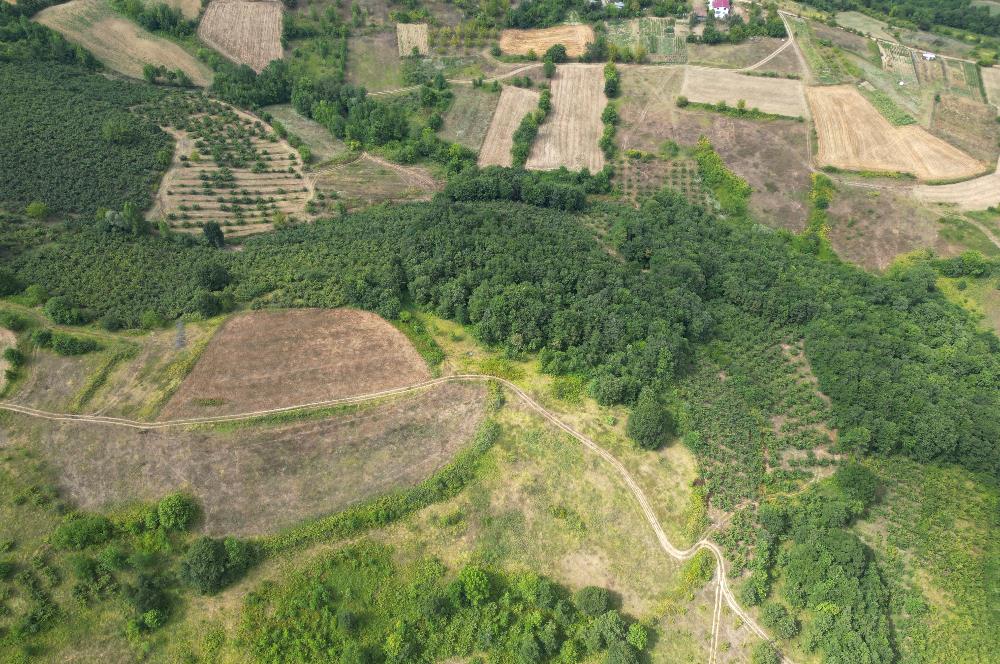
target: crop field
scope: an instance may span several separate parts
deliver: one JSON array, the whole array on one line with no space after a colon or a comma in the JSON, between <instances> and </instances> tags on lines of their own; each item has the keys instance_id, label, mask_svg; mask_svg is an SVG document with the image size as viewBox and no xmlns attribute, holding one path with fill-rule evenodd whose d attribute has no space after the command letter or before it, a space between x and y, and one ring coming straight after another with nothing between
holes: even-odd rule
<instances>
[{"instance_id":1,"label":"crop field","mask_svg":"<svg viewBox=\"0 0 1000 664\"><path fill-rule=\"evenodd\" d=\"M499 34L499 29L478 25L473 21L453 25L438 25L429 27L428 42L429 47L437 54L442 55L449 53L466 53L472 50L480 50L495 42Z\"/></svg>"},{"instance_id":2,"label":"crop field","mask_svg":"<svg viewBox=\"0 0 1000 664\"><path fill-rule=\"evenodd\" d=\"M712 204L710 196L703 185L696 161L691 157L680 155L670 158L655 156L648 158L632 158L621 154L615 164L615 184L619 185L628 200L637 205L645 198L654 194L663 187L668 187L682 194L691 202L703 206L708 206Z\"/></svg>"},{"instance_id":3,"label":"crop field","mask_svg":"<svg viewBox=\"0 0 1000 664\"><path fill-rule=\"evenodd\" d=\"M807 117L809 113L802 82L797 80L749 76L733 72L687 66L680 94L693 101L712 104L723 101L734 107L741 100L745 101L748 108L757 108L764 112L794 117Z\"/></svg>"},{"instance_id":4,"label":"crop field","mask_svg":"<svg viewBox=\"0 0 1000 664\"><path fill-rule=\"evenodd\" d=\"M173 161L162 182L153 207L147 218L166 220L171 226L196 232L208 221L216 221L235 236L270 229L273 224L305 219L307 201L312 198L314 190L311 180L303 178L301 160L297 152L285 141L277 137L270 126L255 117L217 102L190 97L179 97L176 104L157 119L177 141Z\"/></svg>"},{"instance_id":5,"label":"crop field","mask_svg":"<svg viewBox=\"0 0 1000 664\"><path fill-rule=\"evenodd\" d=\"M212 80L211 70L175 43L147 31L111 9L105 0L71 0L71 2L50 7L38 13L34 19L40 23L59 32L70 41L84 47L110 69L135 78L142 78L144 64L162 65L172 70L181 69L199 86L207 86Z\"/></svg>"},{"instance_id":6,"label":"crop field","mask_svg":"<svg viewBox=\"0 0 1000 664\"><path fill-rule=\"evenodd\" d=\"M980 78L978 66L974 63L948 58L944 60L947 83L950 91L967 96L977 101L984 101L983 85Z\"/></svg>"},{"instance_id":7,"label":"crop field","mask_svg":"<svg viewBox=\"0 0 1000 664\"><path fill-rule=\"evenodd\" d=\"M482 146L501 95L488 90L455 86L453 102L444 116L444 123L439 135L446 140L458 143L478 152Z\"/></svg>"},{"instance_id":8,"label":"crop field","mask_svg":"<svg viewBox=\"0 0 1000 664\"><path fill-rule=\"evenodd\" d=\"M918 81L914 65L914 53L909 48L893 43L879 41L878 45L881 53L883 69L891 73L900 81L910 84L914 84Z\"/></svg>"},{"instance_id":9,"label":"crop field","mask_svg":"<svg viewBox=\"0 0 1000 664\"><path fill-rule=\"evenodd\" d=\"M405 57L413 55L415 49L418 54L425 55L429 54L428 37L428 25L425 23L414 24L398 23L396 26L396 31L399 57Z\"/></svg>"},{"instance_id":10,"label":"crop field","mask_svg":"<svg viewBox=\"0 0 1000 664\"><path fill-rule=\"evenodd\" d=\"M480 167L495 165L508 167L512 165L511 149L513 145L513 135L523 118L537 107L539 96L538 91L510 86L504 86L484 139L479 155L478 162ZM546 122L552 122L551 117Z\"/></svg>"},{"instance_id":11,"label":"crop field","mask_svg":"<svg viewBox=\"0 0 1000 664\"><path fill-rule=\"evenodd\" d=\"M564 166L571 170L588 168L592 174L604 167L604 155L598 145L603 129L601 114L605 105L603 69L601 65L572 64L559 66L552 82L552 110L545 122L541 125L526 165L527 169L544 170L557 168Z\"/></svg>"},{"instance_id":12,"label":"crop field","mask_svg":"<svg viewBox=\"0 0 1000 664\"><path fill-rule=\"evenodd\" d=\"M205 12L198 29L198 36L209 45L236 62L246 64L259 73L271 60L281 59L283 52L281 44L282 24L282 7L279 2L266 0L253 1L241 0L212 0Z\"/></svg>"},{"instance_id":13,"label":"crop field","mask_svg":"<svg viewBox=\"0 0 1000 664\"><path fill-rule=\"evenodd\" d=\"M607 27L608 40L621 48L627 48L634 51L638 47L644 49L650 62L683 63L687 60L687 45L683 38L677 37L670 19L650 17L609 23Z\"/></svg>"},{"instance_id":14,"label":"crop field","mask_svg":"<svg viewBox=\"0 0 1000 664\"><path fill-rule=\"evenodd\" d=\"M938 101L934 104L929 131L981 161L987 163L995 162L998 155L998 140L1000 140L1000 125L996 121L996 109L988 105L966 97L941 92Z\"/></svg>"},{"instance_id":15,"label":"crop field","mask_svg":"<svg viewBox=\"0 0 1000 664\"><path fill-rule=\"evenodd\" d=\"M986 93L988 103L996 106L1000 106L1000 67L981 67L980 73Z\"/></svg>"},{"instance_id":16,"label":"crop field","mask_svg":"<svg viewBox=\"0 0 1000 664\"><path fill-rule=\"evenodd\" d=\"M830 85L853 80L843 56L831 47L822 45L808 22L798 18L789 18L788 22L810 71L811 78L816 82L823 85Z\"/></svg>"},{"instance_id":17,"label":"crop field","mask_svg":"<svg viewBox=\"0 0 1000 664\"><path fill-rule=\"evenodd\" d=\"M231 318L215 335L191 373L163 410L162 417L167 419L209 415L242 413L374 392L417 383L430 376L425 363L403 334L375 314L349 309L324 310L305 309L299 310L246 313Z\"/></svg>"},{"instance_id":18,"label":"crop field","mask_svg":"<svg viewBox=\"0 0 1000 664\"><path fill-rule=\"evenodd\" d=\"M349 210L364 208L377 204L426 200L443 187L443 183L435 179L424 166L417 165L403 166L366 154L358 155L355 159L319 168L310 175L315 180L316 204L323 210L333 213L341 202Z\"/></svg>"},{"instance_id":19,"label":"crop field","mask_svg":"<svg viewBox=\"0 0 1000 664\"><path fill-rule=\"evenodd\" d=\"M579 24L577 25L562 25L548 28L521 30L517 29L511 29L503 30L500 36L499 44L503 53L518 55L527 55L532 51L540 58L548 48L556 44L565 45L568 57L578 57L584 53L586 43L594 41L595 37L593 29L589 25Z\"/></svg>"},{"instance_id":20,"label":"crop field","mask_svg":"<svg viewBox=\"0 0 1000 664\"><path fill-rule=\"evenodd\" d=\"M819 141L818 161L822 164L849 170L903 172L912 174L921 179L938 179L968 177L983 171L984 165L920 127L915 126L893 127L853 86L809 87L808 96L815 120Z\"/></svg>"},{"instance_id":21,"label":"crop field","mask_svg":"<svg viewBox=\"0 0 1000 664\"><path fill-rule=\"evenodd\" d=\"M152 500L183 487L197 496L204 512L204 531L209 534L258 535L272 533L309 519L335 512L369 497L419 482L449 461L470 439L483 413L484 388L481 384L443 384L421 392L363 408L351 408L322 419L304 418L256 428L160 430L142 433L114 427L68 424L54 428L39 449L59 475L60 487L84 509L97 509L138 500ZM271 378L279 384L284 378L280 370Z\"/></svg>"}]
</instances>

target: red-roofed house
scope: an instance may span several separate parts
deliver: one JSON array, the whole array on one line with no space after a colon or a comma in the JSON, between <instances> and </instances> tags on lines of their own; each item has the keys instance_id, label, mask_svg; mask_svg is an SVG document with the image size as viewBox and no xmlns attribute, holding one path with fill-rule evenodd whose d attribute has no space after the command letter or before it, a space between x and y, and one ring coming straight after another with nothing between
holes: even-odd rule
<instances>
[{"instance_id":1,"label":"red-roofed house","mask_svg":"<svg viewBox=\"0 0 1000 664\"><path fill-rule=\"evenodd\" d=\"M709 4L709 8L714 14L715 18L720 19L724 19L728 17L730 13L731 5L730 0L711 0Z\"/></svg>"}]
</instances>

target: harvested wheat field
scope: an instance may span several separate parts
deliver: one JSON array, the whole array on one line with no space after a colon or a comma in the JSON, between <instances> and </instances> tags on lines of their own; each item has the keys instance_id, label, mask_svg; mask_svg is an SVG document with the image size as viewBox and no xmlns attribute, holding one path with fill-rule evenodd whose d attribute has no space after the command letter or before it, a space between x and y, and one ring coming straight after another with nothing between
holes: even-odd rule
<instances>
[{"instance_id":1,"label":"harvested wheat field","mask_svg":"<svg viewBox=\"0 0 1000 664\"><path fill-rule=\"evenodd\" d=\"M429 53L428 38L428 26L426 23L416 24L411 24L397 23L396 28L399 57L407 57L413 54L415 48L420 55L426 55Z\"/></svg>"},{"instance_id":2,"label":"harvested wheat field","mask_svg":"<svg viewBox=\"0 0 1000 664\"><path fill-rule=\"evenodd\" d=\"M982 67L980 70L981 76L989 103L995 106L1000 106L1000 67Z\"/></svg>"},{"instance_id":3,"label":"harvested wheat field","mask_svg":"<svg viewBox=\"0 0 1000 664\"><path fill-rule=\"evenodd\" d=\"M223 227L227 236L239 236L271 230L276 222L302 221L307 217L306 204L313 196L315 189L313 182L303 176L301 159L294 148L276 135L271 127L260 119L216 101L207 101L202 107L192 108L183 126L163 128L176 139L174 158L160 185L154 204L147 214L148 219L166 221L174 229L198 233L205 222L216 221Z\"/></svg>"},{"instance_id":4,"label":"harvested wheat field","mask_svg":"<svg viewBox=\"0 0 1000 664\"><path fill-rule=\"evenodd\" d=\"M745 101L748 108L757 108L761 111L792 117L808 117L808 107L802 82L797 80L749 76L731 71L687 66L680 94L695 102L715 104L721 100L734 107L741 100Z\"/></svg>"},{"instance_id":5,"label":"harvested wheat field","mask_svg":"<svg viewBox=\"0 0 1000 664\"><path fill-rule=\"evenodd\" d=\"M512 163L511 149L513 144L513 135L524 116L536 109L540 94L537 91L510 86L504 86L500 98L493 115L479 154L478 163L480 167L493 165L510 167Z\"/></svg>"},{"instance_id":6,"label":"harvested wheat field","mask_svg":"<svg viewBox=\"0 0 1000 664\"><path fill-rule=\"evenodd\" d=\"M110 69L135 78L142 78L144 64L163 65L172 70L181 69L196 85L207 86L212 80L211 70L175 43L154 35L112 10L105 0L73 0L43 10L36 15L34 20L62 34L66 39L85 48Z\"/></svg>"},{"instance_id":7,"label":"harvested wheat field","mask_svg":"<svg viewBox=\"0 0 1000 664\"><path fill-rule=\"evenodd\" d=\"M563 25L540 29L511 29L503 30L500 36L499 45L503 53L517 55L527 55L533 51L537 56L541 57L547 49L556 44L565 45L568 57L578 57L584 53L586 44L595 40L594 30L588 25L578 24L576 25Z\"/></svg>"},{"instance_id":8,"label":"harvested wheat field","mask_svg":"<svg viewBox=\"0 0 1000 664\"><path fill-rule=\"evenodd\" d=\"M604 165L604 156L598 145L603 129L601 114L607 102L603 89L603 65L559 65L552 81L552 110L546 120L541 126L526 164L527 169L546 170L564 166L571 170L587 168L593 173L602 169Z\"/></svg>"},{"instance_id":9,"label":"harvested wheat field","mask_svg":"<svg viewBox=\"0 0 1000 664\"><path fill-rule=\"evenodd\" d=\"M282 4L274 1L212 0L199 24L198 35L202 40L234 61L248 65L259 73L271 60L281 59L283 53L281 44L282 22Z\"/></svg>"},{"instance_id":10,"label":"harvested wheat field","mask_svg":"<svg viewBox=\"0 0 1000 664\"><path fill-rule=\"evenodd\" d=\"M926 203L947 204L956 206L960 210L966 211L983 210L993 206L1000 205L1000 172L995 172L987 175L962 182L946 185L921 185L914 188L914 194L917 199Z\"/></svg>"},{"instance_id":11,"label":"harvested wheat field","mask_svg":"<svg viewBox=\"0 0 1000 664\"><path fill-rule=\"evenodd\" d=\"M56 472L60 489L82 509L100 509L137 501L153 501L170 492L183 489L196 496L203 509L202 533L217 535L262 535L276 532L304 521L336 512L362 500L420 482L450 461L471 440L483 414L484 385L476 383L446 383L374 405L354 407L323 419L307 419L263 427L214 430L209 427L140 431L105 425L66 424L44 429L45 435L37 435L38 451ZM274 383L283 380L280 374L273 375Z\"/></svg>"},{"instance_id":12,"label":"harvested wheat field","mask_svg":"<svg viewBox=\"0 0 1000 664\"><path fill-rule=\"evenodd\" d=\"M261 311L237 315L225 323L209 344L191 373L165 407L161 415L163 419L248 412L296 405L379 391L413 384L430 378L424 361L401 332L376 314L352 309L325 310L302 309L282 311Z\"/></svg>"},{"instance_id":13,"label":"harvested wheat field","mask_svg":"<svg viewBox=\"0 0 1000 664\"><path fill-rule=\"evenodd\" d=\"M910 173L921 179L941 179L970 177L984 170L986 166L918 126L893 127L853 86L825 86L808 88L808 97L815 121L819 142L818 160L820 164L844 169L901 172Z\"/></svg>"}]
</instances>

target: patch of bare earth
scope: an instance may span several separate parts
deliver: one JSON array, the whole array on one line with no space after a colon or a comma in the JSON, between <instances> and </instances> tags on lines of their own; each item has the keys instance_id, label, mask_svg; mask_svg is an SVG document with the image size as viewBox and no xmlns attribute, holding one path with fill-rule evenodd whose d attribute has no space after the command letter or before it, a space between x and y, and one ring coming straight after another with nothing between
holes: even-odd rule
<instances>
[{"instance_id":1,"label":"patch of bare earth","mask_svg":"<svg viewBox=\"0 0 1000 664\"><path fill-rule=\"evenodd\" d=\"M143 432L105 425L66 423L50 428L39 439L40 450L59 476L59 485L74 503L85 509L99 509L136 500L150 501L176 490L187 490L198 498L204 513L203 531L212 534L257 535L275 532L306 520L339 511L352 504L399 487L416 484L446 464L472 436L483 414L484 387L473 383L444 384L385 403L321 420L308 420L257 429L244 429L229 433L173 429Z\"/></svg>"},{"instance_id":2,"label":"patch of bare earth","mask_svg":"<svg viewBox=\"0 0 1000 664\"><path fill-rule=\"evenodd\" d=\"M383 319L372 313L348 309L327 310L302 309L277 311L261 311L237 315L225 323L209 344L191 373L164 408L161 417L165 419L252 412L375 392L414 384L430 378L425 363L403 334Z\"/></svg>"},{"instance_id":3,"label":"patch of bare earth","mask_svg":"<svg viewBox=\"0 0 1000 664\"><path fill-rule=\"evenodd\" d=\"M508 167L512 165L511 149L513 145L513 135L524 116L537 108L539 93L535 91L511 86L504 86L485 137L479 156L478 161L480 167L495 165Z\"/></svg>"},{"instance_id":4,"label":"patch of bare earth","mask_svg":"<svg viewBox=\"0 0 1000 664\"><path fill-rule=\"evenodd\" d=\"M213 0L207 8L199 26L198 35L202 40L234 61L248 65L259 73L271 60L281 59L283 52L281 44L282 18L282 4L275 1Z\"/></svg>"},{"instance_id":5,"label":"patch of bare earth","mask_svg":"<svg viewBox=\"0 0 1000 664\"><path fill-rule=\"evenodd\" d=\"M526 165L527 169L540 170L554 169L564 166L572 171L587 168L593 173L603 169L605 157L598 144L603 130L601 114L607 102L603 89L604 82L602 65L567 64L559 66L551 84L552 98L552 110L540 127Z\"/></svg>"},{"instance_id":6,"label":"patch of bare earth","mask_svg":"<svg viewBox=\"0 0 1000 664\"><path fill-rule=\"evenodd\" d=\"M575 25L561 25L548 28L521 30L517 29L504 30L501 34L499 44L502 52L509 54L526 55L533 51L539 58L552 46L556 44L565 45L568 57L578 57L583 54L587 43L594 41L595 37L593 29L589 25L583 24Z\"/></svg>"}]
</instances>

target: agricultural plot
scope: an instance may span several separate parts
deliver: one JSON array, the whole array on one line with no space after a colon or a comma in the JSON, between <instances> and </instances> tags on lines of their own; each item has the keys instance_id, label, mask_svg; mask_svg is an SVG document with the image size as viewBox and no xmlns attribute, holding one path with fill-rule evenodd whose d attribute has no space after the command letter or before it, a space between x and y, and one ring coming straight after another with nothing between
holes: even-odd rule
<instances>
[{"instance_id":1,"label":"agricultural plot","mask_svg":"<svg viewBox=\"0 0 1000 664\"><path fill-rule=\"evenodd\" d=\"M178 95L160 106L147 109L148 114L176 138L174 159L162 182L149 218L166 220L172 227L197 231L207 221L216 221L226 228L228 234L239 235L271 229L274 224L304 219L307 203L313 196L313 184L303 177L301 159L290 145L275 135L271 127L257 118L223 104L200 97Z\"/></svg>"},{"instance_id":2,"label":"agricultural plot","mask_svg":"<svg viewBox=\"0 0 1000 664\"><path fill-rule=\"evenodd\" d=\"M944 60L945 74L949 90L954 93L969 97L977 101L985 101L984 88L979 75L978 67L975 63L948 58Z\"/></svg>"},{"instance_id":3,"label":"agricultural plot","mask_svg":"<svg viewBox=\"0 0 1000 664\"><path fill-rule=\"evenodd\" d=\"M894 38L886 29L887 27L885 23L860 12L850 11L837 13L835 17L837 23L842 26L856 30L877 39L894 40Z\"/></svg>"},{"instance_id":4,"label":"agricultural plot","mask_svg":"<svg viewBox=\"0 0 1000 664\"><path fill-rule=\"evenodd\" d=\"M934 105L929 129L932 133L984 163L992 163L997 159L1000 136L1000 125L996 121L996 109L988 105L972 99L947 93L940 93Z\"/></svg>"},{"instance_id":5,"label":"agricultural plot","mask_svg":"<svg viewBox=\"0 0 1000 664\"><path fill-rule=\"evenodd\" d=\"M397 203L427 200L444 186L424 168L418 165L406 166L395 164L367 154L362 154L351 160L333 164L318 169L310 175L315 181L316 195L315 203L319 211L336 212L341 204L349 211L361 209L382 203Z\"/></svg>"},{"instance_id":6,"label":"agricultural plot","mask_svg":"<svg viewBox=\"0 0 1000 664\"><path fill-rule=\"evenodd\" d=\"M651 62L676 63L684 63L687 59L686 41L675 34L673 23L669 19L650 17L644 17L639 19L612 22L607 25L607 36L610 42L621 48L626 48L633 52L640 48Z\"/></svg>"},{"instance_id":7,"label":"agricultural plot","mask_svg":"<svg viewBox=\"0 0 1000 664\"><path fill-rule=\"evenodd\" d=\"M810 24L803 19L790 17L788 23L809 69L812 79L816 82L823 85L830 85L850 81L854 78L849 71L849 67L842 55L831 47L820 43Z\"/></svg>"},{"instance_id":8,"label":"agricultural plot","mask_svg":"<svg viewBox=\"0 0 1000 664\"><path fill-rule=\"evenodd\" d=\"M984 210L993 206L1000 205L1000 172L995 172L981 177L953 184L933 186L929 185L922 185L914 188L913 193L916 198L924 203L949 205L963 211Z\"/></svg>"},{"instance_id":9,"label":"agricultural plot","mask_svg":"<svg viewBox=\"0 0 1000 664\"><path fill-rule=\"evenodd\" d=\"M428 39L428 25L425 23L415 24L397 23L396 30L399 57L408 57L415 53L426 56L429 52Z\"/></svg>"},{"instance_id":10,"label":"agricultural plot","mask_svg":"<svg viewBox=\"0 0 1000 664\"><path fill-rule=\"evenodd\" d=\"M414 384L430 377L423 360L403 334L377 315L365 311L343 309L331 310L304 309L298 310L247 313L233 317L214 336L191 373L160 414L165 419L250 412L379 391Z\"/></svg>"},{"instance_id":11,"label":"agricultural plot","mask_svg":"<svg viewBox=\"0 0 1000 664\"><path fill-rule=\"evenodd\" d=\"M883 69L892 74L901 82L907 84L915 84L918 80L914 65L914 53L907 47L894 43L878 41L881 56Z\"/></svg>"},{"instance_id":12,"label":"agricultural plot","mask_svg":"<svg viewBox=\"0 0 1000 664\"><path fill-rule=\"evenodd\" d=\"M995 106L1000 106L1000 67L982 67L980 72L987 98L987 102Z\"/></svg>"},{"instance_id":13,"label":"agricultural plot","mask_svg":"<svg viewBox=\"0 0 1000 664\"><path fill-rule=\"evenodd\" d=\"M604 156L598 145L603 129L601 114L606 103L603 88L603 67L599 65L574 65L560 65L552 82L552 109L547 120L541 125L525 168L536 170L547 170L564 166L572 171L587 168L593 173L604 167Z\"/></svg>"},{"instance_id":14,"label":"agricultural plot","mask_svg":"<svg viewBox=\"0 0 1000 664\"><path fill-rule=\"evenodd\" d=\"M254 428L166 430L137 432L119 427L67 424L50 430L39 450L58 473L60 489L83 509L99 509L139 500L153 500L182 487L197 496L205 517L202 528L206 534L243 536L271 534L313 518L336 512L367 498L419 482L447 463L470 440L483 414L484 386L471 383L440 385L417 394L362 408L347 409L323 419L306 418ZM285 379L280 371L273 377L276 384Z\"/></svg>"},{"instance_id":15,"label":"agricultural plot","mask_svg":"<svg viewBox=\"0 0 1000 664\"><path fill-rule=\"evenodd\" d=\"M511 86L504 86L502 92L483 142L478 161L480 167L495 165L508 167L512 165L512 157L513 135L523 118L537 107L539 96L537 91ZM551 116L547 123L552 121Z\"/></svg>"},{"instance_id":16,"label":"agricultural plot","mask_svg":"<svg viewBox=\"0 0 1000 664\"><path fill-rule=\"evenodd\" d=\"M741 100L746 102L747 108L757 108L764 112L794 117L808 117L808 106L806 102L803 83L797 80L748 76L736 72L724 71L688 66L685 71L681 94L692 101L713 104L723 100L733 107Z\"/></svg>"},{"instance_id":17,"label":"agricultural plot","mask_svg":"<svg viewBox=\"0 0 1000 664\"><path fill-rule=\"evenodd\" d=\"M702 182L697 163L693 158L683 155L678 155L669 158L658 156L639 158L621 156L615 166L615 183L621 187L623 193L628 200L637 205L645 198L657 192L663 187L668 187L684 195L686 199L695 204L707 207L712 205L712 201Z\"/></svg>"},{"instance_id":18,"label":"agricultural plot","mask_svg":"<svg viewBox=\"0 0 1000 664\"><path fill-rule=\"evenodd\" d=\"M198 36L209 45L236 62L246 64L259 73L272 60L281 59L283 52L281 43L282 25L282 6L279 2L266 0L255 1L239 0L212 0L204 14L198 29Z\"/></svg>"},{"instance_id":19,"label":"agricultural plot","mask_svg":"<svg viewBox=\"0 0 1000 664\"><path fill-rule=\"evenodd\" d=\"M808 95L819 139L818 161L822 164L849 170L889 171L910 173L921 179L938 179L968 177L984 170L983 164L917 126L894 127L852 86L810 87Z\"/></svg>"},{"instance_id":20,"label":"agricultural plot","mask_svg":"<svg viewBox=\"0 0 1000 664\"><path fill-rule=\"evenodd\" d=\"M504 53L518 55L527 55L532 52L541 57L547 49L556 44L565 45L568 57L578 57L583 54L587 43L594 41L595 37L593 29L589 25L583 24L576 25L562 25L549 28L523 30L515 29L510 29L502 31L499 42L500 48Z\"/></svg>"},{"instance_id":21,"label":"agricultural plot","mask_svg":"<svg viewBox=\"0 0 1000 664\"><path fill-rule=\"evenodd\" d=\"M105 0L73 0L43 10L36 15L34 20L60 33L70 41L85 48L110 69L135 78L142 78L144 64L162 65L171 70L181 69L196 85L207 86L212 80L211 70L175 43L152 34L111 9Z\"/></svg>"},{"instance_id":22,"label":"agricultural plot","mask_svg":"<svg viewBox=\"0 0 1000 664\"><path fill-rule=\"evenodd\" d=\"M442 55L459 52L464 53L469 51L482 49L498 38L500 32L495 28L477 25L473 22L457 24L453 26L443 25L434 26L429 28L428 42L429 46L437 54Z\"/></svg>"},{"instance_id":23,"label":"agricultural plot","mask_svg":"<svg viewBox=\"0 0 1000 664\"><path fill-rule=\"evenodd\" d=\"M492 118L502 95L487 90L461 86L454 86L454 100L444 116L444 123L439 135L447 141L458 143L478 152L482 146Z\"/></svg>"},{"instance_id":24,"label":"agricultural plot","mask_svg":"<svg viewBox=\"0 0 1000 664\"><path fill-rule=\"evenodd\" d=\"M783 45L782 39L758 37L750 39L738 44L687 44L688 64L727 69L740 69L750 67L772 54Z\"/></svg>"}]
</instances>

